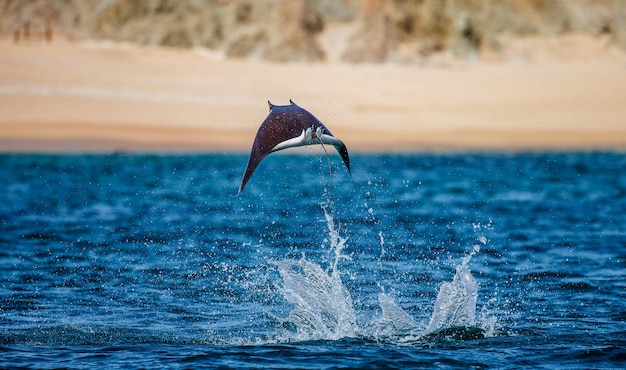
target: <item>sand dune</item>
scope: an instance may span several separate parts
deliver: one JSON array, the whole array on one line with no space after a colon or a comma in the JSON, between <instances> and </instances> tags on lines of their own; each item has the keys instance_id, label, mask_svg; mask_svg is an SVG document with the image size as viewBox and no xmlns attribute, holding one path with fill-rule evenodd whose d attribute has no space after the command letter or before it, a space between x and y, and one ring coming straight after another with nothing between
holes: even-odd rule
<instances>
[{"instance_id":1,"label":"sand dune","mask_svg":"<svg viewBox=\"0 0 626 370\"><path fill-rule=\"evenodd\" d=\"M626 65L621 57L576 60L569 62L546 60L535 62L463 62L433 59L421 65L368 64L354 65L329 62L316 64L285 64L256 61L227 60L202 50L186 50L147 48L107 43L75 43L58 40L53 44L13 44L7 41L0 42L0 151L110 151L114 150L201 151L248 151L258 127L267 114L267 99L280 106L291 99L312 112L354 151L394 151L496 149L500 150L626 148Z\"/></svg>"}]
</instances>

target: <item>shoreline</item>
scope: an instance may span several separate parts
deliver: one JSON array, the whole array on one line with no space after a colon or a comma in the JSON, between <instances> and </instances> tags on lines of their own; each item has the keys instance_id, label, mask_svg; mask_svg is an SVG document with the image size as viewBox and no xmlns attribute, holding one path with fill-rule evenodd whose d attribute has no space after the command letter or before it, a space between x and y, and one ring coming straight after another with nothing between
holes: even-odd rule
<instances>
[{"instance_id":1,"label":"shoreline","mask_svg":"<svg viewBox=\"0 0 626 370\"><path fill-rule=\"evenodd\" d=\"M29 131L38 129L41 125L28 125L27 130L8 130L13 134L11 138L0 138L0 153L31 154L40 153L44 154L136 153L216 153L233 154L250 152L254 136L217 132L207 129L173 128L169 127L161 128L148 138L136 139L147 127L104 128L93 125L71 137L56 137L42 132L59 129L63 131L68 125L50 125L36 134ZM421 139L401 142L399 137L376 140L371 138L355 139L347 135L348 139L344 139L350 153L438 153L469 152L500 152L504 153L549 152L626 151L625 137L626 132L585 132L539 131L515 132L490 130L482 132L472 131L441 132L426 134ZM281 154L302 153L307 148L281 152ZM4 126L3 131L8 129Z\"/></svg>"},{"instance_id":2,"label":"shoreline","mask_svg":"<svg viewBox=\"0 0 626 370\"><path fill-rule=\"evenodd\" d=\"M380 64L351 65L336 63L288 64L222 59L198 50L159 49L61 41L51 45L15 45L0 41L0 152L90 153L97 152L249 152L257 129L267 114L267 99L278 105L286 104L291 99L315 115L354 152L551 151L626 150L626 62L626 58L590 61L519 63L485 61L444 63L433 66L415 66Z\"/></svg>"}]
</instances>

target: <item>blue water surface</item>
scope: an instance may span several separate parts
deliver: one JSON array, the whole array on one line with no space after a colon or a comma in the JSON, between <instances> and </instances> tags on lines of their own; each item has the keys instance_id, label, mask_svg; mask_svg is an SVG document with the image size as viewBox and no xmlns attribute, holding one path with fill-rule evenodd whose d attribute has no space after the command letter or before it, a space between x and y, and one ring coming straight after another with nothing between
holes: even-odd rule
<instances>
[{"instance_id":1,"label":"blue water surface","mask_svg":"<svg viewBox=\"0 0 626 370\"><path fill-rule=\"evenodd\" d=\"M100 367L147 368L351 368L558 367L626 367L626 154L613 152L563 153L354 154L352 178L337 155L331 155L332 178L323 151L295 154L273 154L265 159L240 196L236 193L248 156L220 154L0 155L0 368L89 368ZM293 324L294 304L285 297L291 287L279 271L280 261L308 261L329 271L337 261L337 272L351 299L358 329L349 335L326 338ZM429 323L440 288L454 277L456 267L476 249L468 264L477 285L476 323L491 323L491 331L478 336L418 335ZM379 299L383 292L418 325L404 328L402 316L387 320ZM327 214L346 241L341 259L332 253ZM299 312L300 319L314 313Z\"/></svg>"}]
</instances>

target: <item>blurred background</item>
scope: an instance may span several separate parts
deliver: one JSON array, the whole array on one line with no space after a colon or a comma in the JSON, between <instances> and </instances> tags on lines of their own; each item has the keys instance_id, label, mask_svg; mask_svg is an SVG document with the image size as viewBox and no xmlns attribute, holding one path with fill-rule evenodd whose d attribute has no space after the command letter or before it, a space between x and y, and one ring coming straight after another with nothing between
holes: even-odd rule
<instances>
[{"instance_id":1,"label":"blurred background","mask_svg":"<svg viewBox=\"0 0 626 370\"><path fill-rule=\"evenodd\" d=\"M58 36L75 40L99 39L134 43L142 45L186 48L201 47L232 57L282 61L322 61L332 59L350 62L410 62L442 52L449 52L458 57L473 58L485 53L507 53L510 39L531 36L561 36L575 34L606 38L605 46L626 49L626 3L619 0L540 1L528 0L236 0L152 0L136 1L114 0L31 0L22 1L2 0L0 4L1 35L13 37L16 41L41 36L50 38Z\"/></svg>"},{"instance_id":2,"label":"blurred background","mask_svg":"<svg viewBox=\"0 0 626 370\"><path fill-rule=\"evenodd\" d=\"M564 130L569 131L566 147L594 146L624 147L621 98L624 94L626 56L626 2L618 0L541 1L527 0L167 0L41 0L23 1L1 0L0 9L0 150L41 149L140 148L170 148L200 150L244 149L265 115L265 100L284 105L291 98L345 135L351 135L359 148L402 149L472 146L468 138L474 138L478 147L550 147ZM146 136L146 126L162 128ZM126 133L113 133L122 126ZM536 130L545 130L539 139Z\"/></svg>"}]
</instances>

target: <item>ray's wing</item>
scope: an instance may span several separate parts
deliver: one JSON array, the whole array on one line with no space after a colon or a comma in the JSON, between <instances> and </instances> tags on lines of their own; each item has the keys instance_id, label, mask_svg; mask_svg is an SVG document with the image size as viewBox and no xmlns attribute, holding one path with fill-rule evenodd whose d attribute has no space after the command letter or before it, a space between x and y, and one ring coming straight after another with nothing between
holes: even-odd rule
<instances>
[{"instance_id":1,"label":"ray's wing","mask_svg":"<svg viewBox=\"0 0 626 370\"><path fill-rule=\"evenodd\" d=\"M323 128L323 133L330 137L324 137L319 139L325 144L329 144L334 146L337 151L340 155L350 174L351 175L350 161L348 151L346 145L339 139L332 134L324 124L318 121L318 125Z\"/></svg>"},{"instance_id":2,"label":"ray's wing","mask_svg":"<svg viewBox=\"0 0 626 370\"><path fill-rule=\"evenodd\" d=\"M301 124L302 128L316 127L321 126L323 130L323 133L330 136L327 141L320 138L319 139L326 144L333 145L337 151L340 155L350 174L351 174L349 155L347 149L347 148L343 142L334 136L326 126L308 111L304 109L299 107L294 103L290 100L292 106L298 108L297 115Z\"/></svg>"},{"instance_id":3,"label":"ray's wing","mask_svg":"<svg viewBox=\"0 0 626 370\"><path fill-rule=\"evenodd\" d=\"M350 161L348 151L346 145L338 139L337 138L338 143L332 144L340 155L350 175L351 175Z\"/></svg>"},{"instance_id":4,"label":"ray's wing","mask_svg":"<svg viewBox=\"0 0 626 370\"><path fill-rule=\"evenodd\" d=\"M285 109L293 106L274 106L270 104L270 112L268 116L261 125L256 135L250 154L249 160L239 188L239 194L243 189L262 159L272 152L274 147L280 143L286 140L297 137L303 132L299 122L298 118L294 113L293 109Z\"/></svg>"}]
</instances>

